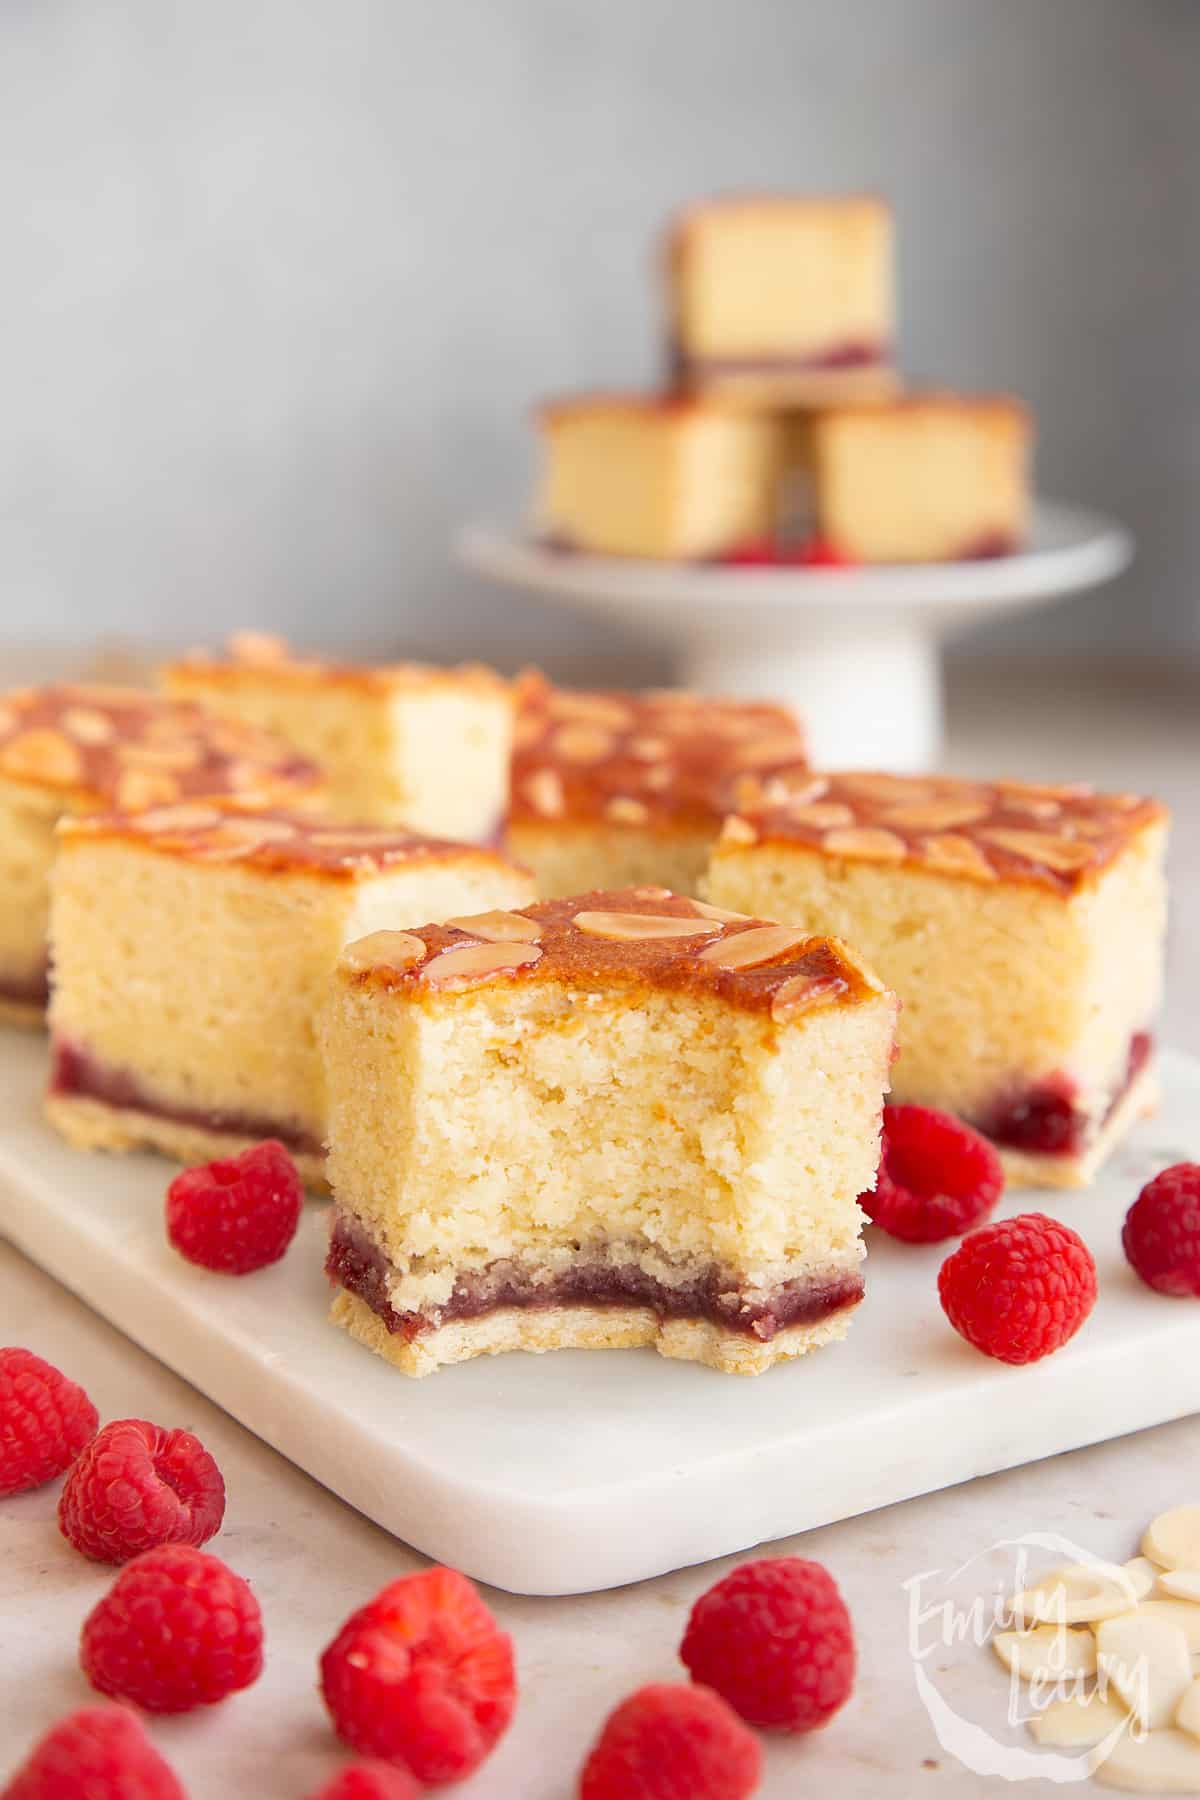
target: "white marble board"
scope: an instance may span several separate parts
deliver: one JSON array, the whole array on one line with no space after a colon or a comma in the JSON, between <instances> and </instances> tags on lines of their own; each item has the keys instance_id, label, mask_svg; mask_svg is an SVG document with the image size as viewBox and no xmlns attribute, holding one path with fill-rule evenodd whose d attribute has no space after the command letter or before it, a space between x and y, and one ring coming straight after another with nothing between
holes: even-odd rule
<instances>
[{"instance_id":1,"label":"white marble board","mask_svg":"<svg viewBox=\"0 0 1200 1800\"><path fill-rule=\"evenodd\" d=\"M1200 1410L1200 1305L1158 1297L1139 1284L1120 1254L1120 1221L1143 1179L1169 1161L1200 1157L1200 1062L1174 1054L1164 1057L1164 1107L1113 1159L1093 1190L1079 1194L1009 1193L1003 1210L1050 1209L1084 1233L1097 1258L1102 1296L1083 1333L1061 1353L1028 1369L1009 1369L971 1352L941 1318L934 1279L945 1248L906 1249L872 1235L867 1297L846 1343L748 1382L639 1351L486 1359L412 1383L325 1323L324 1207L314 1202L285 1261L242 1280L194 1270L166 1246L161 1214L170 1165L152 1156L85 1156L66 1147L42 1121L38 1103L46 1056L41 1040L11 1033L0 1041L0 1233L137 1342L310 1474L405 1542L500 1588L538 1595L615 1587Z\"/></svg>"}]
</instances>

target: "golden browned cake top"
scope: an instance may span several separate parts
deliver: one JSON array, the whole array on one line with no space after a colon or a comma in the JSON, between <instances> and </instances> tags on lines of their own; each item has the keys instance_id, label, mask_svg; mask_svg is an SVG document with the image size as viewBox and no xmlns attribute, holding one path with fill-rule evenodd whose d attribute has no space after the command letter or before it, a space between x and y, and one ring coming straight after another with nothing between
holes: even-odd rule
<instances>
[{"instance_id":1,"label":"golden browned cake top","mask_svg":"<svg viewBox=\"0 0 1200 1800\"><path fill-rule=\"evenodd\" d=\"M491 697L505 693L509 685L493 670L481 664L465 664L448 667L412 662L377 664L343 663L293 651L283 638L255 631L243 631L230 636L223 654L196 649L162 671L167 683L177 680L191 687L199 682L217 687L272 684L289 689L342 688L381 695L402 691L467 685Z\"/></svg>"},{"instance_id":2,"label":"golden browned cake top","mask_svg":"<svg viewBox=\"0 0 1200 1800\"><path fill-rule=\"evenodd\" d=\"M891 224L891 208L881 197L866 193L827 195L751 191L713 196L691 202L676 213L666 227L666 243L669 256L677 254L692 232L714 218L760 218L783 224L792 219L827 218L831 220L873 221L884 227Z\"/></svg>"},{"instance_id":3,"label":"golden browned cake top","mask_svg":"<svg viewBox=\"0 0 1200 1800\"><path fill-rule=\"evenodd\" d=\"M245 810L234 806L186 802L134 814L114 812L65 819L58 831L65 844L101 839L120 840L181 860L205 864L242 863L270 873L312 875L347 881L364 879L409 865L472 862L513 869L518 867L496 849L418 835L399 828L346 824L280 808Z\"/></svg>"},{"instance_id":4,"label":"golden browned cake top","mask_svg":"<svg viewBox=\"0 0 1200 1800\"><path fill-rule=\"evenodd\" d=\"M975 781L942 776L900 776L883 773L855 772L813 776L807 786L773 792L768 780L761 803L740 810L725 821L718 855L762 843L792 845L846 861L915 866L940 875L981 883L1027 883L1070 896L1104 871L1147 826L1167 819L1166 809L1157 801L1132 794L1100 794L1084 784L1054 785Z\"/></svg>"},{"instance_id":5,"label":"golden browned cake top","mask_svg":"<svg viewBox=\"0 0 1200 1800\"><path fill-rule=\"evenodd\" d=\"M142 690L87 684L68 684L18 690L0 696L0 778L63 794L89 806L117 806L128 812L199 798L231 798L249 804L297 798L320 789L322 778L316 766L269 734L240 722L217 718L197 706L171 702Z\"/></svg>"},{"instance_id":6,"label":"golden browned cake top","mask_svg":"<svg viewBox=\"0 0 1200 1800\"><path fill-rule=\"evenodd\" d=\"M811 423L815 431L843 420L897 420L912 421L953 417L1031 427L1032 417L1028 407L1018 396L999 392L968 393L950 390L908 390L901 393L864 397L819 407L813 413Z\"/></svg>"},{"instance_id":7,"label":"golden browned cake top","mask_svg":"<svg viewBox=\"0 0 1200 1800\"><path fill-rule=\"evenodd\" d=\"M518 682L510 816L515 823L601 823L613 826L714 830L726 813L757 795L767 773L784 783L805 770L805 738L789 710L772 704L711 698L681 691L585 692L555 688L538 675L527 675Z\"/></svg>"},{"instance_id":8,"label":"golden browned cake top","mask_svg":"<svg viewBox=\"0 0 1200 1800\"><path fill-rule=\"evenodd\" d=\"M853 1005L887 992L840 941L734 913L655 887L638 887L539 902L524 909L462 917L412 930L377 932L347 947L340 966L343 978L353 985L392 989L406 999L421 1001L497 983L548 983L594 992L663 990L718 1000L786 1022L816 1008Z\"/></svg>"}]
</instances>

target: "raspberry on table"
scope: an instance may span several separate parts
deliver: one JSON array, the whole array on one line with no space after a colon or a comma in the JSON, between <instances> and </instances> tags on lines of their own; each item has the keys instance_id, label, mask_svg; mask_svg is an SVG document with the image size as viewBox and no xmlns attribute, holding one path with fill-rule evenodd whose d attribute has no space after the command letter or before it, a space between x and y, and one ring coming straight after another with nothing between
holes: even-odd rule
<instances>
[{"instance_id":1,"label":"raspberry on table","mask_svg":"<svg viewBox=\"0 0 1200 1800\"><path fill-rule=\"evenodd\" d=\"M169 1241L189 1262L223 1273L245 1274L267 1266L283 1257L296 1232L303 1206L303 1185L292 1158L281 1142L267 1139L234 1157L183 1170L169 1185L166 1204L166 1227Z\"/></svg>"},{"instance_id":2,"label":"raspberry on table","mask_svg":"<svg viewBox=\"0 0 1200 1800\"><path fill-rule=\"evenodd\" d=\"M987 1140L951 1114L911 1104L885 1106L880 1164L875 1191L860 1195L860 1205L874 1223L894 1237L910 1243L927 1243L961 1235L987 1218L1003 1191L1005 1180L1000 1157Z\"/></svg>"},{"instance_id":3,"label":"raspberry on table","mask_svg":"<svg viewBox=\"0 0 1200 1800\"><path fill-rule=\"evenodd\" d=\"M261 1671L263 1636L260 1608L247 1583L219 1559L187 1545L173 1544L145 1552L128 1563L83 1623L79 1657L84 1674L97 1690L154 1712L178 1713L218 1702L255 1681Z\"/></svg>"},{"instance_id":4,"label":"raspberry on table","mask_svg":"<svg viewBox=\"0 0 1200 1800\"><path fill-rule=\"evenodd\" d=\"M745 1800L756 1791L762 1776L761 1746L720 1696L706 1687L664 1683L645 1686L624 1700L608 1718L582 1769L578 1800L669 1800Z\"/></svg>"},{"instance_id":5,"label":"raspberry on table","mask_svg":"<svg viewBox=\"0 0 1200 1800\"><path fill-rule=\"evenodd\" d=\"M470 1581L457 1571L439 1567L394 1581L348 1619L320 1658L322 1692L338 1736L359 1754L392 1762L429 1787L463 1779L486 1758L512 1719L517 1691L511 1640L499 1628Z\"/></svg>"},{"instance_id":6,"label":"raspberry on table","mask_svg":"<svg viewBox=\"0 0 1200 1800\"><path fill-rule=\"evenodd\" d=\"M377 1760L358 1762L346 1768L310 1796L308 1800L420 1800L421 1790L409 1774L394 1765Z\"/></svg>"},{"instance_id":7,"label":"raspberry on table","mask_svg":"<svg viewBox=\"0 0 1200 1800\"><path fill-rule=\"evenodd\" d=\"M1177 1297L1200 1297L1200 1164L1180 1163L1163 1170L1144 1186L1126 1216L1121 1239L1126 1258L1142 1280L1158 1292Z\"/></svg>"},{"instance_id":8,"label":"raspberry on table","mask_svg":"<svg viewBox=\"0 0 1200 1800\"><path fill-rule=\"evenodd\" d=\"M1030 1213L984 1226L968 1235L942 1266L938 1279L939 1298L949 1321L964 1338L983 1353L1010 1364L1024 1364L1041 1359L1061 1347L1080 1329L1094 1306L1097 1289L1095 1262L1083 1239L1067 1226L1040 1213Z\"/></svg>"},{"instance_id":9,"label":"raspberry on table","mask_svg":"<svg viewBox=\"0 0 1200 1800\"><path fill-rule=\"evenodd\" d=\"M38 1742L28 1759L0 1791L0 1800L188 1800L183 1786L149 1740L136 1716L124 1707L98 1706L80 1709L58 1721Z\"/></svg>"},{"instance_id":10,"label":"raspberry on table","mask_svg":"<svg viewBox=\"0 0 1200 1800\"><path fill-rule=\"evenodd\" d=\"M83 1388L31 1351L18 1347L1 1347L0 1352L0 1499L41 1486L64 1472L96 1432L100 1416Z\"/></svg>"},{"instance_id":11,"label":"raspberry on table","mask_svg":"<svg viewBox=\"0 0 1200 1800\"><path fill-rule=\"evenodd\" d=\"M110 1422L88 1444L71 1469L59 1502L59 1525L64 1536L84 1555L96 1561L120 1564L146 1551L171 1542L199 1546L213 1536L222 1524L225 1504L224 1481L214 1459L194 1435L184 1430L167 1430L137 1419Z\"/></svg>"},{"instance_id":12,"label":"raspberry on table","mask_svg":"<svg viewBox=\"0 0 1200 1800\"><path fill-rule=\"evenodd\" d=\"M715 1690L745 1721L758 1727L800 1733L822 1726L847 1702L855 1681L856 1653L852 1621L835 1581L822 1564L794 1557L754 1560L739 1566L698 1599L692 1610L679 1653L693 1680Z\"/></svg>"}]
</instances>

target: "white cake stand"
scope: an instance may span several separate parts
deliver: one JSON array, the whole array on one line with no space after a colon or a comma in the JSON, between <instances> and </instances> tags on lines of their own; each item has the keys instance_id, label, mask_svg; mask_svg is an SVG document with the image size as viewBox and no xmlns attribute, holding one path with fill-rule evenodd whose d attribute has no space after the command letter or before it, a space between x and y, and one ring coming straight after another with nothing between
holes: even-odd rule
<instances>
[{"instance_id":1,"label":"white cake stand","mask_svg":"<svg viewBox=\"0 0 1200 1800\"><path fill-rule=\"evenodd\" d=\"M1134 545L1128 532L1108 518L1045 501L1037 505L1028 549L1010 557L955 564L819 569L680 564L568 554L546 547L518 528L478 524L463 530L456 547L460 561L482 576L647 633L676 650L679 681L697 690L786 700L807 719L815 761L826 766L879 766L916 771L934 766L940 752L942 721L941 644L953 632L1040 606L1113 578L1129 563Z\"/></svg>"}]
</instances>

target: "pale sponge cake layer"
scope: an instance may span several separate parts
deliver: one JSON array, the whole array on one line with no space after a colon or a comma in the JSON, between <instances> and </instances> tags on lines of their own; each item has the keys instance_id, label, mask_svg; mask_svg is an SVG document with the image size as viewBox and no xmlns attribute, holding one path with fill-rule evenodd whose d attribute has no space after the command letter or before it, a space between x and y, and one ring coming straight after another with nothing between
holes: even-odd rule
<instances>
[{"instance_id":1,"label":"pale sponge cake layer","mask_svg":"<svg viewBox=\"0 0 1200 1800\"><path fill-rule=\"evenodd\" d=\"M1160 1003L1166 895L1163 867L1166 823L1160 809L1133 797L937 780L832 776L808 805L734 820L714 853L705 891L722 906L770 912L805 928L845 934L901 997L900 1050L894 1077L895 1098L945 1107L1005 1140L1003 1122L1029 1095L1063 1093L1080 1141L1051 1156L1021 1154L1020 1129L1010 1145L1015 1173L1065 1186L1088 1179L1119 1123L1128 1123L1130 1083L1144 1104L1150 1090L1132 1047L1146 1043Z\"/></svg>"},{"instance_id":2,"label":"pale sponge cake layer","mask_svg":"<svg viewBox=\"0 0 1200 1800\"><path fill-rule=\"evenodd\" d=\"M835 408L817 413L808 427L813 498L818 534L847 556L872 564L936 561L1015 551L1026 539L1029 520L1029 462L1033 429L1028 413L1018 402L1001 397L924 396L903 398L892 403Z\"/></svg>"},{"instance_id":3,"label":"pale sponge cake layer","mask_svg":"<svg viewBox=\"0 0 1200 1800\"><path fill-rule=\"evenodd\" d=\"M447 669L415 664L341 665L292 654L281 640L246 633L232 640L226 658L193 655L161 671L166 691L271 731L320 764L328 776L329 811L345 821L393 825L463 841L482 841L494 835L505 813L512 728L512 701L509 686L489 670L474 665Z\"/></svg>"},{"instance_id":4,"label":"pale sponge cake layer","mask_svg":"<svg viewBox=\"0 0 1200 1800\"><path fill-rule=\"evenodd\" d=\"M684 894L696 894L707 866L715 829L670 830L657 823L620 825L584 820L555 823L513 818L508 826L507 841L513 856L535 873L537 893L544 898L563 897L595 889L657 884Z\"/></svg>"},{"instance_id":5,"label":"pale sponge cake layer","mask_svg":"<svg viewBox=\"0 0 1200 1800\"><path fill-rule=\"evenodd\" d=\"M622 395L584 395L545 406L540 416L545 468L536 511L537 529L569 551L652 559L697 559L719 555L744 542L762 538L771 528L779 463L779 435L773 417L669 397Z\"/></svg>"},{"instance_id":6,"label":"pale sponge cake layer","mask_svg":"<svg viewBox=\"0 0 1200 1800\"><path fill-rule=\"evenodd\" d=\"M330 1088L330 1180L337 1200L331 1271L382 1319L399 1365L411 1372L514 1342L598 1342L609 1332L732 1366L713 1334L749 1340L740 1362L762 1366L779 1354L795 1354L858 1298L862 1216L856 1199L876 1178L879 1122L894 1029L894 1001L845 951L749 921L722 920L658 889L543 903L522 913L538 936L495 963L464 919L455 932L406 933L404 972L374 964L372 946L352 946L340 965L323 1030ZM441 960L475 961L490 972L465 986L442 986ZM772 934L747 943L744 969L721 962L743 929ZM481 1322L519 1310L543 1316L535 1326ZM794 1015L785 996L808 996Z\"/></svg>"},{"instance_id":7,"label":"pale sponge cake layer","mask_svg":"<svg viewBox=\"0 0 1200 1800\"><path fill-rule=\"evenodd\" d=\"M195 808L143 822L109 818L75 822L65 828L55 874L52 921L55 986L51 1015L56 1062L51 1116L74 1140L108 1148L139 1141L170 1149L181 1133L216 1132L238 1140L275 1135L318 1160L325 1131L325 1088L315 1026L337 956L347 940L385 926L528 899L533 887L527 874L494 853L390 834L390 851L379 835L273 814L203 823Z\"/></svg>"},{"instance_id":8,"label":"pale sponge cake layer","mask_svg":"<svg viewBox=\"0 0 1200 1800\"><path fill-rule=\"evenodd\" d=\"M49 902L48 873L53 862L55 831L62 804L56 795L0 779L0 1000L5 1006L4 1016L15 1022L39 1023L44 1011L46 978Z\"/></svg>"}]
</instances>

